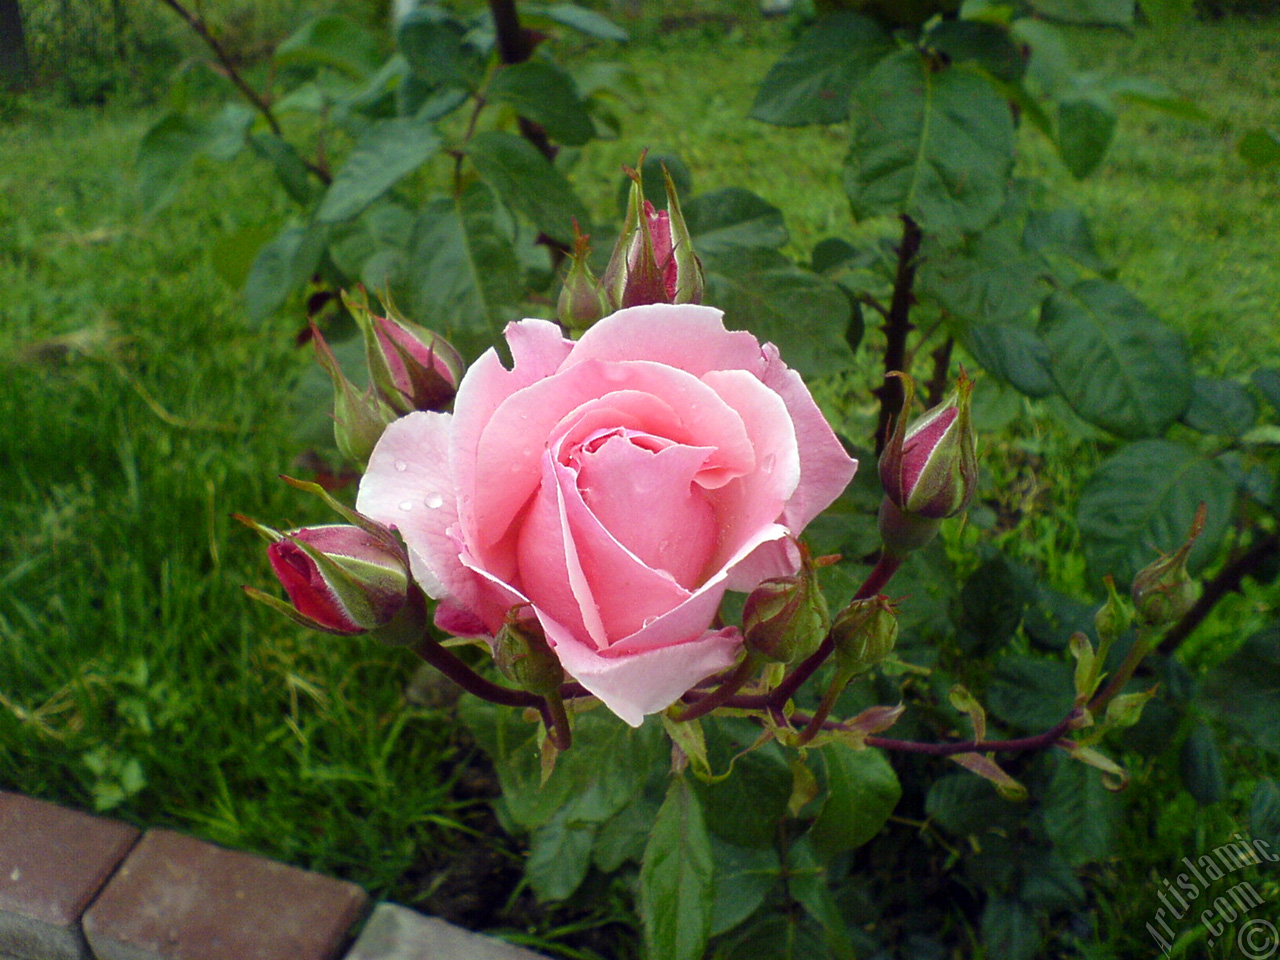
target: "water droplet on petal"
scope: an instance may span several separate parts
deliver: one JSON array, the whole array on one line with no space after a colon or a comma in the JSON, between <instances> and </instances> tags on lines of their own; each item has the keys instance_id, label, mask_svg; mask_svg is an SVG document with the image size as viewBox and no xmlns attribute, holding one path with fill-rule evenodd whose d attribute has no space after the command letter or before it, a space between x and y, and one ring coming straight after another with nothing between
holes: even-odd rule
<instances>
[{"instance_id":1,"label":"water droplet on petal","mask_svg":"<svg viewBox=\"0 0 1280 960\"><path fill-rule=\"evenodd\" d=\"M394 469L399 472L403 472L407 470L408 465L406 461L398 459L394 461Z\"/></svg>"},{"instance_id":2,"label":"water droplet on petal","mask_svg":"<svg viewBox=\"0 0 1280 960\"><path fill-rule=\"evenodd\" d=\"M658 618L657 616L651 616L645 618L642 624L642 628L646 628L652 625Z\"/></svg>"},{"instance_id":3,"label":"water droplet on petal","mask_svg":"<svg viewBox=\"0 0 1280 960\"><path fill-rule=\"evenodd\" d=\"M443 505L444 499L440 493L430 493L424 498L424 502L427 507L433 509L439 508Z\"/></svg>"},{"instance_id":4,"label":"water droplet on petal","mask_svg":"<svg viewBox=\"0 0 1280 960\"><path fill-rule=\"evenodd\" d=\"M413 500L407 500L400 501L399 508L404 511L410 511L413 507Z\"/></svg>"},{"instance_id":5,"label":"water droplet on petal","mask_svg":"<svg viewBox=\"0 0 1280 960\"><path fill-rule=\"evenodd\" d=\"M761 465L762 471L767 474L773 472L776 461L776 456L773 454L769 454L763 458Z\"/></svg>"}]
</instances>

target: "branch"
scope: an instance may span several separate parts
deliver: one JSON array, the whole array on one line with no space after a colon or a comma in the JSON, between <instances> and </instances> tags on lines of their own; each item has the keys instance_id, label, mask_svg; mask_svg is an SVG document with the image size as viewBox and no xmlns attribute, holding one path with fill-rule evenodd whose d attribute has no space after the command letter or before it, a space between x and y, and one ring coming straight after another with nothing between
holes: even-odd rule
<instances>
[{"instance_id":1,"label":"branch","mask_svg":"<svg viewBox=\"0 0 1280 960\"><path fill-rule=\"evenodd\" d=\"M917 259L922 237L921 229L910 216L902 215L903 236L897 250L898 260L894 286L885 325L887 341L884 363L885 373L904 371L907 337L912 327L909 316L914 300L912 291L917 267ZM871 392L881 401L875 437L875 448L877 455L883 450L892 413L900 408L903 396L901 386L897 378L887 378L881 386ZM902 411L903 416L909 415L909 411Z\"/></svg>"},{"instance_id":2,"label":"branch","mask_svg":"<svg viewBox=\"0 0 1280 960\"><path fill-rule=\"evenodd\" d=\"M1158 650L1161 654L1171 655L1189 635L1199 626L1219 600L1229 593L1240 591L1244 577L1252 574L1273 554L1280 550L1280 533L1272 532L1254 542L1251 547L1224 566L1204 587L1203 592L1192 607L1169 631L1159 645Z\"/></svg>"},{"instance_id":3,"label":"branch","mask_svg":"<svg viewBox=\"0 0 1280 960\"><path fill-rule=\"evenodd\" d=\"M262 116L273 134L282 137L282 129L267 100L247 83L237 68L229 53L211 32L202 17L183 6L180 0L160 0L176 12L213 52L225 74L241 93ZM331 184L332 178L328 171L304 159L303 163L308 170L326 185Z\"/></svg>"},{"instance_id":4,"label":"branch","mask_svg":"<svg viewBox=\"0 0 1280 960\"><path fill-rule=\"evenodd\" d=\"M1073 729L1082 713L1077 709L1072 711L1056 725L1043 733L1033 736L1004 740L973 741L962 743L929 743L871 736L865 738L866 744L877 748L939 757L947 757L965 753L1012 752L1045 749L1058 743L1066 733ZM840 725L835 725L835 729L849 729Z\"/></svg>"},{"instance_id":5,"label":"branch","mask_svg":"<svg viewBox=\"0 0 1280 960\"><path fill-rule=\"evenodd\" d=\"M930 354L933 364L933 372L926 386L926 404L928 408L933 408L942 402L949 384L949 367L955 339L948 337L943 343Z\"/></svg>"},{"instance_id":6,"label":"branch","mask_svg":"<svg viewBox=\"0 0 1280 960\"><path fill-rule=\"evenodd\" d=\"M546 700L524 690L516 690L495 684L475 673L466 663L430 637L413 647L414 652L423 660L462 687L465 691L483 699L502 705L520 707L535 707L542 711L546 708Z\"/></svg>"}]
</instances>

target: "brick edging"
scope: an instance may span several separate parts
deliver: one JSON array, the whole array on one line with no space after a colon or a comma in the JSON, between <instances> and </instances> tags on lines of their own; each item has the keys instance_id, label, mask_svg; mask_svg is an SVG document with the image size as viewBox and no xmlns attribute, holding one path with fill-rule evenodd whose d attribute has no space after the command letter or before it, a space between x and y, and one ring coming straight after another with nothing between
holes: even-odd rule
<instances>
[{"instance_id":1,"label":"brick edging","mask_svg":"<svg viewBox=\"0 0 1280 960\"><path fill-rule=\"evenodd\" d=\"M357 885L163 829L140 831L130 825L0 790L0 960L538 960L539 955L388 903L377 904L370 914L368 894Z\"/></svg>"}]
</instances>

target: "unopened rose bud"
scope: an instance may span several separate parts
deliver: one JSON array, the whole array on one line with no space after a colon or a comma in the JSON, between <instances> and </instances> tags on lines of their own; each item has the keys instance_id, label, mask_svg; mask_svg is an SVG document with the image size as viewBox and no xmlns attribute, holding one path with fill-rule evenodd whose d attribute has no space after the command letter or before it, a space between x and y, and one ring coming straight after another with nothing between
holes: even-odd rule
<instances>
[{"instance_id":1,"label":"unopened rose bud","mask_svg":"<svg viewBox=\"0 0 1280 960\"><path fill-rule=\"evenodd\" d=\"M1163 556L1143 569L1136 575L1132 585L1132 597L1137 621L1142 626L1157 627L1171 624L1182 618L1192 607L1200 595L1200 584L1190 577L1186 567L1187 558L1204 525L1205 519L1205 507L1203 502L1197 510L1188 539L1175 553Z\"/></svg>"},{"instance_id":2,"label":"unopened rose bud","mask_svg":"<svg viewBox=\"0 0 1280 960\"><path fill-rule=\"evenodd\" d=\"M267 551L271 567L288 595L289 605L253 590L249 593L306 626L329 633L344 635L361 634L390 625L407 605L411 584L405 553L389 530L382 533L347 524L310 527L282 533L245 521L272 541Z\"/></svg>"},{"instance_id":3,"label":"unopened rose bud","mask_svg":"<svg viewBox=\"0 0 1280 960\"><path fill-rule=\"evenodd\" d=\"M360 392L343 373L336 358L318 329L313 325L311 329L312 338L319 363L330 376L334 387L334 436L337 447L344 456L364 466L388 423L396 418L396 413L371 389Z\"/></svg>"},{"instance_id":4,"label":"unopened rose bud","mask_svg":"<svg viewBox=\"0 0 1280 960\"><path fill-rule=\"evenodd\" d=\"M557 317L564 326L572 330L585 330L611 311L609 300L602 285L595 277L587 263L589 250L587 237L580 234L575 220L574 226L575 242L569 268L557 302Z\"/></svg>"},{"instance_id":5,"label":"unopened rose bud","mask_svg":"<svg viewBox=\"0 0 1280 960\"><path fill-rule=\"evenodd\" d=\"M702 265L694 250L691 236L684 217L674 183L665 166L663 172L667 197L668 235L670 239L670 263L664 276L671 302L701 304L705 288L705 280Z\"/></svg>"},{"instance_id":6,"label":"unopened rose bud","mask_svg":"<svg viewBox=\"0 0 1280 960\"><path fill-rule=\"evenodd\" d=\"M444 338L398 315L391 308L387 317L375 316L369 309L362 291L358 296L344 296L344 302L363 331L371 382L381 397L393 410L402 415L415 411L443 411L453 399L463 372L462 357Z\"/></svg>"},{"instance_id":7,"label":"unopened rose bud","mask_svg":"<svg viewBox=\"0 0 1280 960\"><path fill-rule=\"evenodd\" d=\"M1108 574L1104 579L1109 598L1097 612L1094 619L1095 629L1102 644L1108 646L1125 633L1131 625L1133 617L1130 607L1118 594L1112 577Z\"/></svg>"},{"instance_id":8,"label":"unopened rose bud","mask_svg":"<svg viewBox=\"0 0 1280 960\"><path fill-rule=\"evenodd\" d=\"M893 605L883 594L853 601L836 615L831 626L831 634L835 644L835 655L841 672L851 676L865 671L881 661L893 651L898 632L897 614Z\"/></svg>"},{"instance_id":9,"label":"unopened rose bud","mask_svg":"<svg viewBox=\"0 0 1280 960\"><path fill-rule=\"evenodd\" d=\"M887 497L904 513L927 519L944 519L958 514L967 507L977 486L976 439L971 420L970 404L973 383L962 370L953 396L928 412L908 427L906 421L914 394L913 381L903 373L904 403L879 461L880 477Z\"/></svg>"},{"instance_id":10,"label":"unopened rose bud","mask_svg":"<svg viewBox=\"0 0 1280 960\"><path fill-rule=\"evenodd\" d=\"M564 669L548 644L540 624L535 619L518 619L512 611L495 637L493 647L496 666L505 677L518 687L539 696L549 697L555 695L564 679Z\"/></svg>"},{"instance_id":11,"label":"unopened rose bud","mask_svg":"<svg viewBox=\"0 0 1280 960\"><path fill-rule=\"evenodd\" d=\"M799 575L765 580L748 595L742 615L743 632L746 648L773 661L789 663L804 659L813 653L822 642L830 623L828 606L817 582L816 573L807 560Z\"/></svg>"}]
</instances>

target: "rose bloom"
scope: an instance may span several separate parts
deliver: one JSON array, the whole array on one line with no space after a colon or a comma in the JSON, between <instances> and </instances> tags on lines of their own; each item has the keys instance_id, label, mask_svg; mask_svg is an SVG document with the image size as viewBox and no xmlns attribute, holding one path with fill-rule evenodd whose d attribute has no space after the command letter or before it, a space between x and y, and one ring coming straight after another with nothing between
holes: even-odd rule
<instances>
[{"instance_id":1,"label":"rose bloom","mask_svg":"<svg viewBox=\"0 0 1280 960\"><path fill-rule=\"evenodd\" d=\"M509 371L491 349L465 373L451 414L418 411L389 424L371 457L356 500L358 511L399 530L408 549L412 573L427 594L439 600L435 622L455 635L493 637L511 606L528 605L567 672L630 725L666 707L701 680L732 665L743 640L737 628L710 629L726 589L748 592L764 579L794 573L799 559L792 538L840 494L856 470L799 376L782 362L775 346L724 328L720 311L703 306L654 304L625 309L602 319L574 343L550 322L533 319L509 324L504 334L515 363Z\"/></svg>"}]
</instances>

